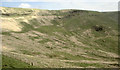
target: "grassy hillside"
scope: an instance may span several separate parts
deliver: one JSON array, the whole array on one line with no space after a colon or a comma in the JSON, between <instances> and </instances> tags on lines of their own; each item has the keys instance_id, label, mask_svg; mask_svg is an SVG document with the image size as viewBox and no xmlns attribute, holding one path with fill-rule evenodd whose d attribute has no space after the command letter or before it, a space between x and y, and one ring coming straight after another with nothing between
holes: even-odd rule
<instances>
[{"instance_id":1,"label":"grassy hillside","mask_svg":"<svg viewBox=\"0 0 120 70\"><path fill-rule=\"evenodd\" d=\"M29 65L22 66L19 68L27 67L32 63L33 66L43 68L49 67L50 68L79 68L83 67L88 68L92 68L96 67L99 68L114 67L118 67L118 62L117 62L119 58L117 54L118 54L118 29L117 16L117 12L110 12L112 13L106 12L97 12L93 11L77 10L46 10L32 9L12 8L2 8L1 10L3 13L2 21L3 27L2 25L3 30L2 34L3 40L3 55L4 55L8 58L7 56L12 57L10 58L21 60L22 62L20 63L26 63ZM8 64L7 61L3 61L3 63ZM14 66L13 64L13 67L18 68L20 67L18 66Z\"/></svg>"},{"instance_id":2,"label":"grassy hillside","mask_svg":"<svg viewBox=\"0 0 120 70\"><path fill-rule=\"evenodd\" d=\"M16 59L6 56L3 55L2 58L2 68L36 68L33 66L28 64Z\"/></svg>"}]
</instances>

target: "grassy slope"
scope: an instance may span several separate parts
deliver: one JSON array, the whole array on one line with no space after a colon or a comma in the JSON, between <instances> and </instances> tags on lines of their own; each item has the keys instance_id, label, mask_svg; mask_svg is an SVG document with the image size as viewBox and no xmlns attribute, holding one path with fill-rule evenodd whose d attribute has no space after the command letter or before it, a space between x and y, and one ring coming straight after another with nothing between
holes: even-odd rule
<instances>
[{"instance_id":1,"label":"grassy slope","mask_svg":"<svg viewBox=\"0 0 120 70\"><path fill-rule=\"evenodd\" d=\"M2 58L2 68L34 68L34 66L32 66L26 63L21 61L14 58L13 58L6 56L3 55Z\"/></svg>"},{"instance_id":2,"label":"grassy slope","mask_svg":"<svg viewBox=\"0 0 120 70\"><path fill-rule=\"evenodd\" d=\"M55 16L61 16L63 17L58 17L50 22L54 25L46 26L41 26L41 23L37 20L42 20L40 19L35 19L29 20L29 23L31 24L25 23L27 22L20 21L21 25L23 25L23 30L20 32L12 32L16 34L17 34L19 38L21 39L19 36L23 33L27 33L33 31L41 32L42 33L48 35L48 37L41 37L40 35L34 36L27 36L26 34L26 37L29 37L29 40L26 40L23 42L31 40L34 42L36 42L36 46L32 45L32 43L29 44L35 47L31 50L37 51L36 52L32 53L29 45L20 44L24 47L24 50L16 50L17 54L19 51L26 55L30 55L34 56L36 54L41 54L41 51L38 51L34 50L34 48L38 48L37 43L40 43L40 47L42 43L42 45L41 49L43 48L46 50L43 55L44 55L48 58L45 59L51 59L70 60L72 61L77 60L96 60L94 58L100 58L104 60L115 61L116 61L117 58L112 58L108 56L103 55L103 53L98 52L98 50L102 50L106 52L116 53L117 55L118 51L118 45L117 40L118 36L117 31L117 20L112 18L116 18L116 16L111 16L115 14L115 15L118 13L112 13L112 15L108 13L104 13L88 11L75 10L71 10L69 11L64 13L60 11L47 11L50 13L43 13L43 15L40 11L38 14L38 16ZM65 62L65 63L70 64L74 66L85 67L89 66L102 67L108 67L109 65L110 64L103 66L105 64L96 64L82 63L78 63L72 62L74 63L69 62ZM72 35L73 36L79 40L75 42L81 42L86 45L85 46L81 46L69 40L69 39ZM76 51L76 49L82 49L86 55L93 58L87 58L80 55L82 54L78 54L76 53L81 51ZM2 33L7 36L7 35L11 37L12 39L11 33L6 32ZM70 50L71 48L74 53L65 51L63 50ZM45 44L48 42L52 42L52 46ZM50 37L52 36L56 37L56 40ZM56 42L60 43L60 45L56 45ZM98 31L95 29L101 29L102 27L102 30L98 30ZM17 45L13 45L14 47L19 46ZM54 52L53 53L49 53L48 51ZM92 30L91 31L87 33L88 30ZM55 33L56 31L58 34L57 36ZM22 15L20 14L21 15L16 15L18 16ZM7 60L6 62L3 63L7 63ZM17 41L16 38L15 41ZM37 42L35 41L38 40ZM12 42L11 45L13 44ZM10 17L9 15L8 17ZM45 20L47 20L46 18ZM45 23L44 21L43 23ZM46 62L45 60L44 62ZM43 40L40 40L41 39Z\"/></svg>"}]
</instances>

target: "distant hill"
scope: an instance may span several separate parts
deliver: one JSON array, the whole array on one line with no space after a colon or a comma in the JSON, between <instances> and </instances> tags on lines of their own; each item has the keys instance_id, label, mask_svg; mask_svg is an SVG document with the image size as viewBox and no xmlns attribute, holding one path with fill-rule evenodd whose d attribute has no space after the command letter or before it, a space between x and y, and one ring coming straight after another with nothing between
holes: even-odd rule
<instances>
[{"instance_id":1,"label":"distant hill","mask_svg":"<svg viewBox=\"0 0 120 70\"><path fill-rule=\"evenodd\" d=\"M34 67L43 68L47 67L54 68L79 68L83 67L88 68L104 68L109 67L113 68L114 67L118 67L118 62L117 62L119 58L117 54L118 54L118 21L117 12L101 12L82 10L73 10L75 9L67 10L47 10L33 9L13 8L1 7L0 10L2 13L2 18L1 16L2 23L3 33L2 31L3 51L3 56L4 54L3 63L3 68L10 67L14 67L19 68L17 64L17 63L9 65L8 63L15 59L16 62L20 62L20 60L22 65L23 63L23 67ZM8 62L5 61L7 58Z\"/></svg>"}]
</instances>

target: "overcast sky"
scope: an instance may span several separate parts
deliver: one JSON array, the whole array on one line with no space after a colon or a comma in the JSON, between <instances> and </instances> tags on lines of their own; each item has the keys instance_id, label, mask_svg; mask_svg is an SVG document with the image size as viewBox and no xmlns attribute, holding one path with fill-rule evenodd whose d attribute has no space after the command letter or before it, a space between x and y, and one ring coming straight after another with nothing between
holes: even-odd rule
<instances>
[{"instance_id":1,"label":"overcast sky","mask_svg":"<svg viewBox=\"0 0 120 70\"><path fill-rule=\"evenodd\" d=\"M52 10L67 9L74 9L87 10L102 11L117 11L118 9L118 4L119 0L0 0L2 2L2 6L1 4L0 6L5 7L11 7L26 8L31 8L46 9Z\"/></svg>"}]
</instances>

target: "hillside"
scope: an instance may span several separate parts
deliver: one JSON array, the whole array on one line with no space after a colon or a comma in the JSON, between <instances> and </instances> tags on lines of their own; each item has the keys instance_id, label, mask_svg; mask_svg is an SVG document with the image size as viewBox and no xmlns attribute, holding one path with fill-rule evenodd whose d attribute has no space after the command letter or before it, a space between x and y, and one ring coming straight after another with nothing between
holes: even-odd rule
<instances>
[{"instance_id":1,"label":"hillside","mask_svg":"<svg viewBox=\"0 0 120 70\"><path fill-rule=\"evenodd\" d=\"M77 10L47 10L31 9L15 8L11 8L1 7L0 9L2 13L2 18L1 16L2 24L2 36L3 46L2 44L3 51L3 55L7 57L7 59L13 60L15 59L24 64L28 64L22 67L29 67L30 64L33 67L43 68L47 67L48 68L78 68L85 67L92 68L97 67L101 68L110 67L118 67L118 60L119 58L117 54L118 54L118 29L117 12L110 12L112 13L106 12L105 13L93 11ZM9 67L9 65L7 66L6 62L3 61L4 67L3 65L4 68ZM14 65L10 67L13 67L20 68Z\"/></svg>"}]
</instances>

